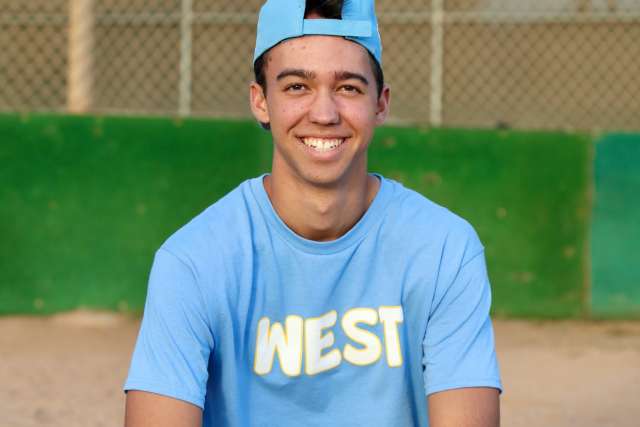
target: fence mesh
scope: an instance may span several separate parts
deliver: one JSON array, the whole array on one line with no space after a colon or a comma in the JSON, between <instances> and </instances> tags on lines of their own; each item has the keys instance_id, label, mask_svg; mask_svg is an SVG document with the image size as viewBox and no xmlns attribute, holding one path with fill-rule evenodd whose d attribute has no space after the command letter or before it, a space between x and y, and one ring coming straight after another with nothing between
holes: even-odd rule
<instances>
[{"instance_id":1,"label":"fence mesh","mask_svg":"<svg viewBox=\"0 0 640 427\"><path fill-rule=\"evenodd\" d=\"M488 127L496 126L533 129L640 130L640 0L378 0L377 7L384 47L385 76L392 89L392 121L439 126ZM252 78L251 62L257 16L262 0L0 0L0 111L37 111L249 117L248 84Z\"/></svg>"}]
</instances>

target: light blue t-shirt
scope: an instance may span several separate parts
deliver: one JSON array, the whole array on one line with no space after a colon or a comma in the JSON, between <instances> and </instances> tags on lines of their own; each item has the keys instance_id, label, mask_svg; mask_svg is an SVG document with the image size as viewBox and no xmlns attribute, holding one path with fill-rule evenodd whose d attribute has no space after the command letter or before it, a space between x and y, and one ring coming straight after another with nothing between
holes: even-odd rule
<instances>
[{"instance_id":1,"label":"light blue t-shirt","mask_svg":"<svg viewBox=\"0 0 640 427\"><path fill-rule=\"evenodd\" d=\"M187 401L203 408L204 426L428 426L426 396L437 391L472 386L501 388L489 311L491 298L482 245L472 227L462 219L398 183L381 177L380 190L366 213L348 233L333 242L317 242L304 239L288 228L276 214L264 189L263 176L246 181L171 236L157 252L151 272L145 310L125 389L148 391Z\"/></svg>"}]
</instances>

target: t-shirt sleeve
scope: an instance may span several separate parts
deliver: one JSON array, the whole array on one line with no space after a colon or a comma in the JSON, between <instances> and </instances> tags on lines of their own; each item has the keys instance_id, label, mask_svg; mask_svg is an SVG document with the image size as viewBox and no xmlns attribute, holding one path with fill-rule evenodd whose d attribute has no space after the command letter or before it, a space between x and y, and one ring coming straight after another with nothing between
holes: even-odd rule
<instances>
[{"instance_id":1,"label":"t-shirt sleeve","mask_svg":"<svg viewBox=\"0 0 640 427\"><path fill-rule=\"evenodd\" d=\"M491 301L491 293L482 245L477 241L470 256L461 262L449 281L449 284L434 301L429 317L423 343L423 372L426 395L445 390L468 387L490 387L502 390L495 348L494 334L489 312Z\"/></svg>"},{"instance_id":2,"label":"t-shirt sleeve","mask_svg":"<svg viewBox=\"0 0 640 427\"><path fill-rule=\"evenodd\" d=\"M186 401L203 408L208 376L208 366L209 358L214 346L214 340L201 292L192 268L167 250L161 249L156 253L150 275L144 313L128 376L123 390L137 390L151 392Z\"/></svg>"}]
</instances>

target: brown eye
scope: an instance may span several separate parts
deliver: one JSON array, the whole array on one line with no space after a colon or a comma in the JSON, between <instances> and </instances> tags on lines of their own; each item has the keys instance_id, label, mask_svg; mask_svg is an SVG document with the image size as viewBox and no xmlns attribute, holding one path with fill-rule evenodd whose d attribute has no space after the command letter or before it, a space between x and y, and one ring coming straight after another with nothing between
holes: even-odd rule
<instances>
[{"instance_id":1,"label":"brown eye","mask_svg":"<svg viewBox=\"0 0 640 427\"><path fill-rule=\"evenodd\" d=\"M303 84L297 83L293 83L295 84L288 85L285 89L285 91L296 92L297 92L301 91L305 89L305 87Z\"/></svg>"},{"instance_id":2,"label":"brown eye","mask_svg":"<svg viewBox=\"0 0 640 427\"><path fill-rule=\"evenodd\" d=\"M340 87L340 90L347 93L362 93L362 92L358 87L351 85L345 85Z\"/></svg>"}]
</instances>

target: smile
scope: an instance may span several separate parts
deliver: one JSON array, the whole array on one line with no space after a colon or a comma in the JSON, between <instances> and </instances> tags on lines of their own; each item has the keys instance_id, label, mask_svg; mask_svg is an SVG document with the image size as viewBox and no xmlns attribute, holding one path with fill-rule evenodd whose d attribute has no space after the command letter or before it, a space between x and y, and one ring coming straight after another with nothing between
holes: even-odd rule
<instances>
[{"instance_id":1,"label":"smile","mask_svg":"<svg viewBox=\"0 0 640 427\"><path fill-rule=\"evenodd\" d=\"M345 142L346 138L323 138L307 137L305 138L300 138L303 144L312 149L319 152L328 152L334 150L340 146Z\"/></svg>"}]
</instances>

